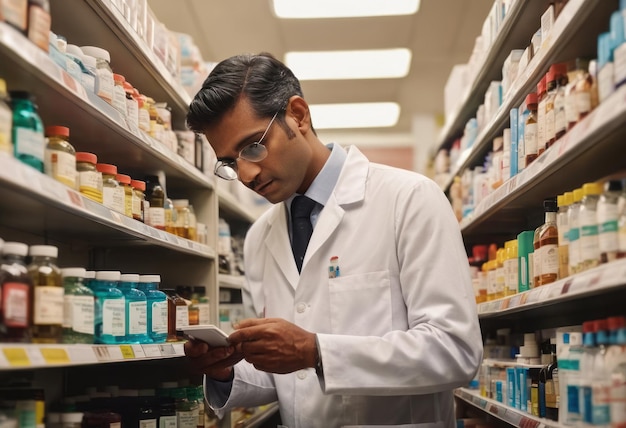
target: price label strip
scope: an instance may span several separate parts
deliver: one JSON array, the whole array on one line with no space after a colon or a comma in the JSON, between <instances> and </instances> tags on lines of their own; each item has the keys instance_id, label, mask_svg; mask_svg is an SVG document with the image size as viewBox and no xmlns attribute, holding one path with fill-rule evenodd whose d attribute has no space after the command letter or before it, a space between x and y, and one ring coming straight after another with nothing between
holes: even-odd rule
<instances>
[{"instance_id":1,"label":"price label strip","mask_svg":"<svg viewBox=\"0 0 626 428\"><path fill-rule=\"evenodd\" d=\"M25 348L3 348L3 354L6 359L8 363L11 367L27 367L31 365L31 363L26 351Z\"/></svg>"},{"instance_id":2,"label":"price label strip","mask_svg":"<svg viewBox=\"0 0 626 428\"><path fill-rule=\"evenodd\" d=\"M40 351L43 358L46 363L50 365L54 365L67 364L72 363L66 350L62 348L41 348Z\"/></svg>"}]
</instances>

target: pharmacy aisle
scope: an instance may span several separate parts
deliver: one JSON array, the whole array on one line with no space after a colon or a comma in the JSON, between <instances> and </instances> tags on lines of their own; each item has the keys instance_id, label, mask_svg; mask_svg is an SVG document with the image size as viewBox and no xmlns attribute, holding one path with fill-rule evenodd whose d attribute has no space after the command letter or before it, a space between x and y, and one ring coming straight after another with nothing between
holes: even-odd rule
<instances>
[{"instance_id":1,"label":"pharmacy aisle","mask_svg":"<svg viewBox=\"0 0 626 428\"><path fill-rule=\"evenodd\" d=\"M626 295L626 180L622 144L626 135L625 37L626 3L573 0L551 2L496 2L469 64L457 67L448 81L447 94L467 87L466 96L454 106L451 97L448 101L446 124L440 136L439 165L451 165L438 170L437 179L448 194L460 224L468 251L484 341L485 359L476 380L456 392L460 409L500 419L514 426L621 426L625 421L626 314L622 303Z\"/></svg>"}]
</instances>

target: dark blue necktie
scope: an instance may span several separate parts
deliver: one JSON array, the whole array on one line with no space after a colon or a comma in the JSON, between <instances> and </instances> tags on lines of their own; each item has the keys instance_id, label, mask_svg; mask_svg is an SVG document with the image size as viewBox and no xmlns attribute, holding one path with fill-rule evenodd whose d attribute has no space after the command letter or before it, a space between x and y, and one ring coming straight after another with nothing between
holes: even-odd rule
<instances>
[{"instance_id":1,"label":"dark blue necktie","mask_svg":"<svg viewBox=\"0 0 626 428\"><path fill-rule=\"evenodd\" d=\"M291 206L292 234L292 248L296 264L299 272L301 271L303 261L306 251L313 229L310 218L311 213L316 203L316 202L305 196L298 196L293 199Z\"/></svg>"}]
</instances>

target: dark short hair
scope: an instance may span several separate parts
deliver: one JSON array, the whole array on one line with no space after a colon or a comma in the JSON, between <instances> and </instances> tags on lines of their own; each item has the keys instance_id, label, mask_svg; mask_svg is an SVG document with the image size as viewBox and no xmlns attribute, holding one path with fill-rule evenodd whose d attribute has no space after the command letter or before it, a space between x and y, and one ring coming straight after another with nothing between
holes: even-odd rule
<instances>
[{"instance_id":1,"label":"dark short hair","mask_svg":"<svg viewBox=\"0 0 626 428\"><path fill-rule=\"evenodd\" d=\"M233 108L241 97L246 97L257 115L261 117L272 117L276 112L285 108L291 96L297 95L302 96L300 83L293 73L287 66L270 54L265 52L258 54L246 54L233 56L218 63L211 72L190 104L187 116L187 125L194 132L201 133L209 126L219 120L225 112ZM286 131L291 131L286 125L283 114L279 114L276 119Z\"/></svg>"}]
</instances>

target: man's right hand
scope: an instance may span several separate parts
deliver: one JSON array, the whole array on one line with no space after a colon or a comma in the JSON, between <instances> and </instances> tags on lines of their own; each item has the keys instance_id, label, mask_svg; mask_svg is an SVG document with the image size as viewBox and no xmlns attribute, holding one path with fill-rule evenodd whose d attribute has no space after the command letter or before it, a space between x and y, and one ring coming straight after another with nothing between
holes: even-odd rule
<instances>
[{"instance_id":1,"label":"man's right hand","mask_svg":"<svg viewBox=\"0 0 626 428\"><path fill-rule=\"evenodd\" d=\"M190 364L190 367L193 372L199 374L204 374L210 378L221 381L229 381L232 377L233 365L240 361L244 357L241 353L236 351L234 346L224 347L212 347L203 341L191 339L186 342L184 346L184 350Z\"/></svg>"}]
</instances>

